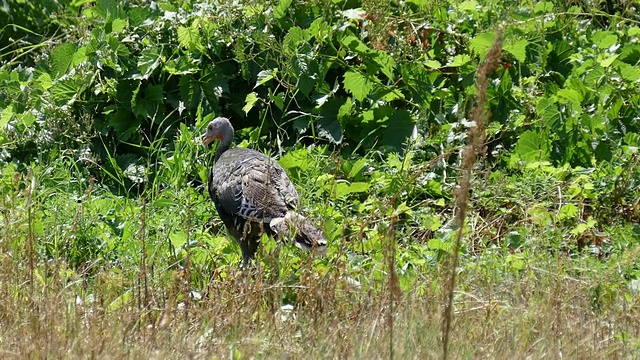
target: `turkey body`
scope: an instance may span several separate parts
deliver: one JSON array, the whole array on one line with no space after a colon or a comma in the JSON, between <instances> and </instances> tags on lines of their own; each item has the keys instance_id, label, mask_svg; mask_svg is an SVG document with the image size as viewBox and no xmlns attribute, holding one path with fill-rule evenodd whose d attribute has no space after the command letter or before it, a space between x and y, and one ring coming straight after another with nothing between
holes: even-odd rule
<instances>
[{"instance_id":1,"label":"turkey body","mask_svg":"<svg viewBox=\"0 0 640 360\"><path fill-rule=\"evenodd\" d=\"M280 164L265 154L246 148L229 148L233 134L233 129L227 118L216 118L209 125L207 132L203 137L203 141L206 145L214 140L220 140L214 159L215 163L209 174L208 183L208 191L219 215L228 231L240 245L244 263L247 264L256 254L262 234L285 238L293 242L296 246L306 250L315 249L320 253L326 253L326 240L322 232L305 217L295 212L299 206L299 196L293 184Z\"/></svg>"}]
</instances>

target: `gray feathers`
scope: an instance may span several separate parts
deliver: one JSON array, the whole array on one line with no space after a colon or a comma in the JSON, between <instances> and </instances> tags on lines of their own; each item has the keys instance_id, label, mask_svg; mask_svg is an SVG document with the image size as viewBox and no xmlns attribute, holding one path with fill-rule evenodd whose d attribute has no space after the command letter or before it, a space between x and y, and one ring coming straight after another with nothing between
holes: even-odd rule
<instances>
[{"instance_id":1,"label":"gray feathers","mask_svg":"<svg viewBox=\"0 0 640 360\"><path fill-rule=\"evenodd\" d=\"M239 243L246 263L255 255L261 235L265 233L289 240L299 247L306 250L317 248L319 253L326 253L326 240L322 232L306 218L296 212L299 204L298 193L284 170L277 161L259 152L244 148L229 149L233 132L231 125L226 118L216 118L209 125L207 133L203 137L203 141L206 145L214 140L220 140L216 153L216 161L209 175L208 190L219 214L229 231Z\"/></svg>"}]
</instances>

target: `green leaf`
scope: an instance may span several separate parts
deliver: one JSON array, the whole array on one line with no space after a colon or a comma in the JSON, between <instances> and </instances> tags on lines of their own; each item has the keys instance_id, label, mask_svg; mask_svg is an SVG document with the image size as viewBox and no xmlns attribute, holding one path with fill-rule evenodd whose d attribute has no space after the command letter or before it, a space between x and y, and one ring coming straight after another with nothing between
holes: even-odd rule
<instances>
[{"instance_id":1,"label":"green leaf","mask_svg":"<svg viewBox=\"0 0 640 360\"><path fill-rule=\"evenodd\" d=\"M630 82L634 82L640 79L640 70L636 69L638 68L629 64L620 62L617 65L620 75L623 79L628 81Z\"/></svg>"},{"instance_id":2,"label":"green leaf","mask_svg":"<svg viewBox=\"0 0 640 360\"><path fill-rule=\"evenodd\" d=\"M321 43L332 31L332 27L321 17L319 17L311 24L307 30L309 36L313 37Z\"/></svg>"},{"instance_id":3,"label":"green leaf","mask_svg":"<svg viewBox=\"0 0 640 360\"><path fill-rule=\"evenodd\" d=\"M560 111L558 109L556 102L551 99L542 97L538 102L536 106L536 111L538 115L541 119L544 125L548 128L553 132L556 132L560 130L562 126L561 115Z\"/></svg>"},{"instance_id":4,"label":"green leaf","mask_svg":"<svg viewBox=\"0 0 640 360\"><path fill-rule=\"evenodd\" d=\"M169 238L174 249L178 249L182 248L183 245L185 245L188 239L187 233L181 230L176 230L178 231L169 234Z\"/></svg>"},{"instance_id":5,"label":"green leaf","mask_svg":"<svg viewBox=\"0 0 640 360\"><path fill-rule=\"evenodd\" d=\"M605 68L609 67L620 55L621 54L609 54L611 55L606 55L603 57L598 56L598 64Z\"/></svg>"},{"instance_id":6,"label":"green leaf","mask_svg":"<svg viewBox=\"0 0 640 360\"><path fill-rule=\"evenodd\" d=\"M350 101L350 99L340 98L330 98L320 109L320 115L316 123L318 135L330 141L335 144L339 144L342 140L342 127L337 115L345 101Z\"/></svg>"},{"instance_id":7,"label":"green leaf","mask_svg":"<svg viewBox=\"0 0 640 360\"><path fill-rule=\"evenodd\" d=\"M411 136L414 126L414 122L409 112L405 110L398 110L386 121L387 125L383 135L383 145L387 145L392 147L397 151L401 150L406 140Z\"/></svg>"},{"instance_id":8,"label":"green leaf","mask_svg":"<svg viewBox=\"0 0 640 360\"><path fill-rule=\"evenodd\" d=\"M190 51L194 51L199 50L201 39L198 29L187 27L180 26L177 30L177 35L180 46Z\"/></svg>"},{"instance_id":9,"label":"green leaf","mask_svg":"<svg viewBox=\"0 0 640 360\"><path fill-rule=\"evenodd\" d=\"M550 149L549 139L544 135L532 130L528 130L521 134L515 146L515 153L519 155L521 159L527 162L532 162L545 160L549 159Z\"/></svg>"},{"instance_id":10,"label":"green leaf","mask_svg":"<svg viewBox=\"0 0 640 360\"><path fill-rule=\"evenodd\" d=\"M493 31L482 33L470 40L469 45L470 49L474 52L479 55L480 59L484 59L484 58L493 45L497 37L497 32ZM455 66L454 64L449 66Z\"/></svg>"},{"instance_id":11,"label":"green leaf","mask_svg":"<svg viewBox=\"0 0 640 360\"><path fill-rule=\"evenodd\" d=\"M74 79L68 78L63 81L59 81L55 82L53 86L49 90L52 96L58 104L67 104L75 99L76 95L80 90Z\"/></svg>"},{"instance_id":12,"label":"green leaf","mask_svg":"<svg viewBox=\"0 0 640 360\"><path fill-rule=\"evenodd\" d=\"M51 53L51 58L53 74L54 76L59 77L67 72L68 69L73 60L74 54L76 53L77 49L76 45L72 43L68 42L60 45L55 48Z\"/></svg>"},{"instance_id":13,"label":"green leaf","mask_svg":"<svg viewBox=\"0 0 640 360\"><path fill-rule=\"evenodd\" d=\"M349 119L351 115L351 111L353 106L353 102L351 98L347 98L344 104L340 106L339 111L338 109L337 117L340 121L344 123L348 122Z\"/></svg>"},{"instance_id":14,"label":"green leaf","mask_svg":"<svg viewBox=\"0 0 640 360\"><path fill-rule=\"evenodd\" d=\"M526 48L529 44L528 40L522 39L512 42L507 42L504 47L504 50L510 53L514 56L516 60L522 63L526 61Z\"/></svg>"},{"instance_id":15,"label":"green leaf","mask_svg":"<svg viewBox=\"0 0 640 360\"><path fill-rule=\"evenodd\" d=\"M384 52L380 51L376 51L372 56L373 60L378 67L381 72L391 80L395 79L393 73L396 66L396 62L391 56Z\"/></svg>"},{"instance_id":16,"label":"green leaf","mask_svg":"<svg viewBox=\"0 0 640 360\"><path fill-rule=\"evenodd\" d=\"M267 70L264 70L260 71L257 75L257 80L254 89L257 87L266 83L275 77L276 72L277 74L277 69L271 69Z\"/></svg>"},{"instance_id":17,"label":"green leaf","mask_svg":"<svg viewBox=\"0 0 640 360\"><path fill-rule=\"evenodd\" d=\"M2 110L2 114L0 116L0 131L3 131L5 127L9 122L11 120L15 113L14 111L13 104L10 104Z\"/></svg>"},{"instance_id":18,"label":"green leaf","mask_svg":"<svg viewBox=\"0 0 640 360\"><path fill-rule=\"evenodd\" d=\"M143 88L140 86L134 90L131 102L131 110L139 118L151 117L155 116L159 109L163 104L163 90L162 85L151 85Z\"/></svg>"},{"instance_id":19,"label":"green leaf","mask_svg":"<svg viewBox=\"0 0 640 360\"><path fill-rule=\"evenodd\" d=\"M350 70L345 73L344 78L344 86L346 90L354 96L354 98L361 102L369 95L374 88L375 84L373 81L369 80L369 78L359 72L355 72Z\"/></svg>"},{"instance_id":20,"label":"green leaf","mask_svg":"<svg viewBox=\"0 0 640 360\"><path fill-rule=\"evenodd\" d=\"M158 51L157 47L148 47L143 50L139 56L137 66L139 73L132 75L131 78L135 80L144 80L148 79L159 66L161 63L161 56Z\"/></svg>"},{"instance_id":21,"label":"green leaf","mask_svg":"<svg viewBox=\"0 0 640 360\"><path fill-rule=\"evenodd\" d=\"M449 64L446 65L449 67L460 67L467 64L467 63L471 62L471 57L467 54L459 54L461 55L456 55Z\"/></svg>"},{"instance_id":22,"label":"green leaf","mask_svg":"<svg viewBox=\"0 0 640 360\"><path fill-rule=\"evenodd\" d=\"M301 148L287 153L280 158L279 162L285 169L290 170L296 168L298 168L305 171L311 167L312 163L309 158L309 154L307 149Z\"/></svg>"},{"instance_id":23,"label":"green leaf","mask_svg":"<svg viewBox=\"0 0 640 360\"><path fill-rule=\"evenodd\" d=\"M583 99L583 95L578 91L573 89L561 89L556 93L559 98L568 100L577 104L581 103Z\"/></svg>"},{"instance_id":24,"label":"green leaf","mask_svg":"<svg viewBox=\"0 0 640 360\"><path fill-rule=\"evenodd\" d=\"M571 230L570 233L574 235L580 235L591 229L596 225L596 221L591 217L589 217L586 223L581 223Z\"/></svg>"},{"instance_id":25,"label":"green leaf","mask_svg":"<svg viewBox=\"0 0 640 360\"><path fill-rule=\"evenodd\" d=\"M442 67L441 63L439 61L435 60L426 60L424 63L424 65L430 68L434 69L438 69Z\"/></svg>"},{"instance_id":26,"label":"green leaf","mask_svg":"<svg viewBox=\"0 0 640 360\"><path fill-rule=\"evenodd\" d=\"M129 20L133 26L137 26L141 25L144 21L151 17L152 12L148 9L143 7L134 7L129 10L128 14Z\"/></svg>"},{"instance_id":27,"label":"green leaf","mask_svg":"<svg viewBox=\"0 0 640 360\"><path fill-rule=\"evenodd\" d=\"M45 91L49 89L53 86L53 82L50 75L47 73L45 73L38 77L36 82L42 90L46 90Z\"/></svg>"},{"instance_id":28,"label":"green leaf","mask_svg":"<svg viewBox=\"0 0 640 360\"><path fill-rule=\"evenodd\" d=\"M467 0L455 6L457 11L468 11L475 12L478 10L478 6L479 6L478 2L474 0Z\"/></svg>"},{"instance_id":29,"label":"green leaf","mask_svg":"<svg viewBox=\"0 0 640 360\"><path fill-rule=\"evenodd\" d=\"M367 158L360 158L354 163L352 165L348 173L347 178L352 179L357 178L367 164L368 163Z\"/></svg>"},{"instance_id":30,"label":"green leaf","mask_svg":"<svg viewBox=\"0 0 640 360\"><path fill-rule=\"evenodd\" d=\"M292 0L280 0L280 1L277 6L273 9L273 14L275 19L281 20L286 15L287 11L291 5L292 4Z\"/></svg>"},{"instance_id":31,"label":"green leaf","mask_svg":"<svg viewBox=\"0 0 640 360\"><path fill-rule=\"evenodd\" d=\"M307 41L309 36L307 31L297 26L293 26L295 27L290 28L284 38L283 43L283 47L286 53L290 55L294 55L298 53L298 46L299 44Z\"/></svg>"},{"instance_id":32,"label":"green leaf","mask_svg":"<svg viewBox=\"0 0 640 360\"><path fill-rule=\"evenodd\" d=\"M248 116L248 114L254 106L255 104L259 99L258 95L254 92L252 92L247 95L245 101L245 105L243 106L243 110Z\"/></svg>"},{"instance_id":33,"label":"green leaf","mask_svg":"<svg viewBox=\"0 0 640 360\"><path fill-rule=\"evenodd\" d=\"M554 8L554 4L552 2L546 1L542 1L535 4L534 8L534 12L536 15L547 14L553 12Z\"/></svg>"},{"instance_id":34,"label":"green leaf","mask_svg":"<svg viewBox=\"0 0 640 360\"><path fill-rule=\"evenodd\" d=\"M618 36L613 33L609 31L596 31L591 40L601 49L606 49L610 47L618 42Z\"/></svg>"},{"instance_id":35,"label":"green leaf","mask_svg":"<svg viewBox=\"0 0 640 360\"><path fill-rule=\"evenodd\" d=\"M118 18L114 20L113 19L111 32L114 33L112 32L118 33L124 30L128 24L127 20Z\"/></svg>"},{"instance_id":36,"label":"green leaf","mask_svg":"<svg viewBox=\"0 0 640 360\"><path fill-rule=\"evenodd\" d=\"M354 35L348 35L341 38L340 41L341 44L346 47L350 50L362 55L367 54L373 52L373 49L370 48L363 42Z\"/></svg>"},{"instance_id":37,"label":"green leaf","mask_svg":"<svg viewBox=\"0 0 640 360\"><path fill-rule=\"evenodd\" d=\"M571 203L570 203L562 205L558 214L558 218L561 220L569 219L573 219L577 218L578 214L578 207Z\"/></svg>"},{"instance_id":38,"label":"green leaf","mask_svg":"<svg viewBox=\"0 0 640 360\"><path fill-rule=\"evenodd\" d=\"M366 182L355 182L351 183L343 182L338 182L335 189L337 197L343 197L349 194L356 193L360 193L369 192L370 184Z\"/></svg>"}]
</instances>

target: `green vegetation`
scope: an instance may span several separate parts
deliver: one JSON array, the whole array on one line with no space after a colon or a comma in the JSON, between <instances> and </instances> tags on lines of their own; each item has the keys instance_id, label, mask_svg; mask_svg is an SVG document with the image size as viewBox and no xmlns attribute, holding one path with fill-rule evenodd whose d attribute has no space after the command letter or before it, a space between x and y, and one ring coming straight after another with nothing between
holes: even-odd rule
<instances>
[{"instance_id":1,"label":"green vegetation","mask_svg":"<svg viewBox=\"0 0 640 360\"><path fill-rule=\"evenodd\" d=\"M640 187L640 15L632 1L565 1L528 2L424 0L200 1L8 0L0 9L0 293L0 353L3 357L260 358L520 358L636 358L640 351ZM225 232L205 189L213 152L198 142L207 122L215 116L229 116L237 129L236 144L267 152L278 158L298 188L308 215L323 225L329 242L329 255L318 259L264 237L256 271L239 271L240 249ZM499 63L487 54L501 35L502 49ZM450 314L446 312L452 272L457 275ZM481 86L481 64L487 64L488 86ZM454 218L460 208L467 209L464 227ZM444 328L450 328L447 350L443 352ZM462 152L468 142L474 151Z\"/></svg>"}]
</instances>

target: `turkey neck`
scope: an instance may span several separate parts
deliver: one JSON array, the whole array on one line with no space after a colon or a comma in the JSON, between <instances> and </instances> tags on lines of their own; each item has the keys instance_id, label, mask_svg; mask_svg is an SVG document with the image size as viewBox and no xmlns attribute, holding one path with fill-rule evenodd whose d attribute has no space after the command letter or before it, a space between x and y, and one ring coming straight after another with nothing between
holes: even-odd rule
<instances>
[{"instance_id":1,"label":"turkey neck","mask_svg":"<svg viewBox=\"0 0 640 360\"><path fill-rule=\"evenodd\" d=\"M232 141L233 140L234 130L232 126L228 121L222 129L223 132L222 137L216 149L214 158L214 162L218 162L217 161L223 153L229 149Z\"/></svg>"}]
</instances>

